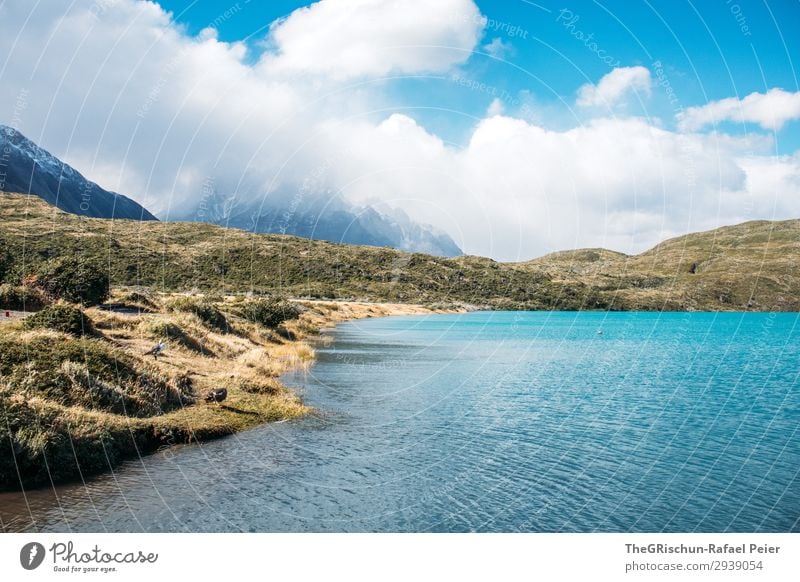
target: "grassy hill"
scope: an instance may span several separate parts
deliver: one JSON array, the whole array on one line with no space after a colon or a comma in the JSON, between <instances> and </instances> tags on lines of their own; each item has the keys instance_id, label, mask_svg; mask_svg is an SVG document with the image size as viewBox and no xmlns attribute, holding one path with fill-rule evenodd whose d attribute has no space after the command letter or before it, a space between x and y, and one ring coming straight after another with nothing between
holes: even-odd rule
<instances>
[{"instance_id":1,"label":"grassy hill","mask_svg":"<svg viewBox=\"0 0 800 582\"><path fill-rule=\"evenodd\" d=\"M465 303L496 309L732 310L800 310L800 276L796 265L800 252L800 220L777 222L759 221L671 239L638 256L629 256L600 248L555 253L526 263L500 263L481 257L440 258L383 248L343 245L288 236L257 234L205 224L92 219L66 214L31 196L0 193L0 277L15 285L31 270L53 258L76 255L98 259L109 268L112 285L142 285L158 291L185 291L193 289L223 293L278 293L300 297L435 304Z\"/></svg>"},{"instance_id":2,"label":"grassy hill","mask_svg":"<svg viewBox=\"0 0 800 582\"><path fill-rule=\"evenodd\" d=\"M754 221L670 239L639 255L630 256L602 249L588 249L556 253L525 263L525 268L563 284L583 283L598 291L604 299L617 307L626 309L719 310L795 311L800 310L800 220L781 221Z\"/></svg>"},{"instance_id":3,"label":"grassy hill","mask_svg":"<svg viewBox=\"0 0 800 582\"><path fill-rule=\"evenodd\" d=\"M258 234L201 223L114 221L82 217L64 213L34 197L0 193L0 247L7 248L5 282L13 284L49 259L75 255L98 260L109 268L112 286L141 285L160 291L187 291L193 289L223 293L280 293L297 297L329 298L412 303L448 303L461 302L495 307L578 309L592 303L592 291L580 283L556 286L545 276L483 258L461 257L452 259L402 252L385 248L336 244L282 235Z\"/></svg>"}]
</instances>

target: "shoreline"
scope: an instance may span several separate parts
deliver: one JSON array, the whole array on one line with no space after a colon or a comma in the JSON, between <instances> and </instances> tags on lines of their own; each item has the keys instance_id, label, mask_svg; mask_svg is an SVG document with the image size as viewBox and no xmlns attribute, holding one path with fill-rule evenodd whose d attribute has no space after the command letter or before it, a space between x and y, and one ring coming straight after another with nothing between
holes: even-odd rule
<instances>
[{"instance_id":1,"label":"shoreline","mask_svg":"<svg viewBox=\"0 0 800 582\"><path fill-rule=\"evenodd\" d=\"M19 392L6 383L6 402L0 409L7 418L22 410L38 436L47 435L53 426L62 426L63 434L54 448L45 442L27 465L12 454L13 467L0 467L0 491L9 492L48 488L83 481L90 477L111 472L121 464L178 445L207 442L247 430L263 424L303 417L313 412L281 378L288 373L312 366L315 359L313 341L320 338L323 330L333 329L341 322L376 317L466 312L469 308L432 308L417 304L293 300L303 310L297 319L284 322L278 330L263 328L231 315L236 299L221 298L231 328L225 332L210 330L193 315L177 314L165 310L131 313L95 308L85 310L101 337L75 339L49 331L25 331L20 317L0 325L0 340L20 342L38 359L37 346L43 343L70 346L90 354L101 347L108 353L111 366L119 360L134 364L137 375L168 377L170 386L185 381L195 397L190 404L153 416L134 416L63 403ZM156 360L143 355L158 335L170 325L176 327L181 335L170 339L165 354ZM223 403L205 403L202 395L219 386L228 388L228 397ZM55 359L48 365L56 371L71 363ZM17 435L11 431L8 436L16 443Z\"/></svg>"}]
</instances>

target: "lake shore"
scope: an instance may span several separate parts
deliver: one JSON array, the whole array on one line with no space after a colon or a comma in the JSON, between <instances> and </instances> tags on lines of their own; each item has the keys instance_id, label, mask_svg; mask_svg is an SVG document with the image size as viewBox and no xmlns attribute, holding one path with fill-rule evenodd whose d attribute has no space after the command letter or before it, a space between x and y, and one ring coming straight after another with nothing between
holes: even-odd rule
<instances>
[{"instance_id":1,"label":"lake shore","mask_svg":"<svg viewBox=\"0 0 800 582\"><path fill-rule=\"evenodd\" d=\"M42 368L61 373L75 361L99 359L106 369L123 363L141 377L162 379L166 390L178 390L189 395L175 409L152 415L123 414L55 399L48 394L32 394L16 389L12 376L0 379L0 408L9 426L21 428L6 435L14 444L17 458L0 466L0 490L17 490L82 480L92 475L108 472L122 462L176 445L212 440L251 428L264 423L294 419L314 412L295 393L280 382L279 377L289 371L312 366L315 355L311 342L321 331L343 321L375 317L462 311L466 308L439 309L410 304L376 303L345 301L296 301L302 312L299 317L270 330L233 315L238 298L217 298L230 326L225 331L209 328L193 314L177 313L164 309L88 309L84 312L96 330L95 337L75 338L48 330L27 330L21 317L0 324L0 341L26 347L23 356L39 363L53 357ZM158 359L144 354L163 336L169 336L165 352ZM205 393L223 387L228 390L226 401L219 403L204 402ZM80 386L80 377L73 388L96 393L99 385Z\"/></svg>"},{"instance_id":2,"label":"lake shore","mask_svg":"<svg viewBox=\"0 0 800 582\"><path fill-rule=\"evenodd\" d=\"M283 380L303 393L305 402L319 412L294 422L271 423L199 446L178 447L125 464L123 469L85 483L0 496L0 526L8 531L69 532L386 532L709 531L784 532L797 530L797 484L798 416L796 381L797 314L485 312L377 318L342 324L318 343L313 373L290 373Z\"/></svg>"}]
</instances>

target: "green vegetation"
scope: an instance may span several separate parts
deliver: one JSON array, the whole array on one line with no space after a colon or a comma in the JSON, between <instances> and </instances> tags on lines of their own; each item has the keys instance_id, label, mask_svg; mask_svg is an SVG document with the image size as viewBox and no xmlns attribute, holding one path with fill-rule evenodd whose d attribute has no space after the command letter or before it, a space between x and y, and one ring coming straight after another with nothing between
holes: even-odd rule
<instances>
[{"instance_id":1,"label":"green vegetation","mask_svg":"<svg viewBox=\"0 0 800 582\"><path fill-rule=\"evenodd\" d=\"M46 307L25 319L24 324L25 329L48 329L78 337L85 335L93 335L95 331L91 321L81 310L66 303L58 303Z\"/></svg>"},{"instance_id":2,"label":"green vegetation","mask_svg":"<svg viewBox=\"0 0 800 582\"><path fill-rule=\"evenodd\" d=\"M120 299L121 303L126 306L132 307L140 311L153 311L158 310L160 306L160 302L156 296L150 291L145 289L135 290L123 294Z\"/></svg>"},{"instance_id":3,"label":"green vegetation","mask_svg":"<svg viewBox=\"0 0 800 582\"><path fill-rule=\"evenodd\" d=\"M107 270L102 267L99 261L79 256L64 256L54 261L46 263L26 277L25 281L27 285L39 288L54 299L59 299L88 306L97 305L109 298L110 284Z\"/></svg>"},{"instance_id":4,"label":"green vegetation","mask_svg":"<svg viewBox=\"0 0 800 582\"><path fill-rule=\"evenodd\" d=\"M4 193L4 213L0 234L15 260L12 271L24 260L26 265L40 265L57 258L77 256L104 264L113 286L149 287L157 291L183 293L194 289L201 293L238 294L251 291L259 295L412 303L467 303L491 308L574 309L597 303L592 290L577 282L566 289L543 276L519 268L476 257L442 258L384 248L344 245L280 235L257 234L200 223L179 223L116 221L110 230L107 220L75 216L55 210L39 199Z\"/></svg>"},{"instance_id":5,"label":"green vegetation","mask_svg":"<svg viewBox=\"0 0 800 582\"><path fill-rule=\"evenodd\" d=\"M229 327L228 322L224 314L208 299L199 299L191 297L179 297L170 302L167 306L170 310L195 314L204 324L217 331L225 332L229 331Z\"/></svg>"},{"instance_id":6,"label":"green vegetation","mask_svg":"<svg viewBox=\"0 0 800 582\"><path fill-rule=\"evenodd\" d=\"M2 284L0 287L0 308L10 310L33 311L41 309L51 302L39 289L20 285L16 286L8 284Z\"/></svg>"},{"instance_id":7,"label":"green vegetation","mask_svg":"<svg viewBox=\"0 0 800 582\"><path fill-rule=\"evenodd\" d=\"M555 253L520 265L566 286L578 281L595 289L614 310L707 310L800 311L800 220L779 221L756 221L688 235L665 241L640 255L630 256L601 249L592 249Z\"/></svg>"},{"instance_id":8,"label":"green vegetation","mask_svg":"<svg viewBox=\"0 0 800 582\"><path fill-rule=\"evenodd\" d=\"M212 307L209 299L178 297L168 304L181 308L170 313L121 314L98 308L83 310L62 300L24 318L0 323L0 490L35 487L49 483L74 480L109 470L123 460L154 451L162 446L220 437L264 422L302 416L308 409L275 378L294 365L306 365L312 352L300 342L288 343L263 337L252 323ZM230 395L222 406L207 406L200 397L211 387L227 386ZM167 339L168 349L157 359L145 355L155 340ZM236 320L240 335L229 334L228 318ZM270 358L266 346L279 352ZM206 341L215 347L213 352L206 348ZM208 325L205 320L215 323L221 330Z\"/></svg>"},{"instance_id":9,"label":"green vegetation","mask_svg":"<svg viewBox=\"0 0 800 582\"><path fill-rule=\"evenodd\" d=\"M268 298L257 298L245 302L239 307L240 315L249 321L270 328L275 328L286 321L297 319L300 314L300 310L297 305L284 299Z\"/></svg>"},{"instance_id":10,"label":"green vegetation","mask_svg":"<svg viewBox=\"0 0 800 582\"><path fill-rule=\"evenodd\" d=\"M102 340L89 338L75 339L57 334L47 333L26 338L23 343L4 336L0 336L0 373L15 390L17 394L24 394L29 399L39 397L64 406L79 406L89 409L136 417L158 415L184 404L191 403L190 394L182 394L171 385L169 380L154 369L141 365L126 354Z\"/></svg>"},{"instance_id":11,"label":"green vegetation","mask_svg":"<svg viewBox=\"0 0 800 582\"><path fill-rule=\"evenodd\" d=\"M800 252L800 221L767 222L758 221L669 240L637 257L600 249L588 249L558 253L523 263L501 263L478 257L441 258L383 248L350 246L279 235L255 234L206 224L116 221L110 230L106 220L74 216L55 210L40 199L2 193L4 204L0 238L7 250L5 281L17 286L22 265L34 265L34 273L59 258L80 257L88 263L105 265L97 273L107 273L115 286L147 286L162 292L185 292L191 289L224 295L253 291L263 295L430 304L467 304L494 309L795 310L800 308L800 271L796 262ZM212 313L206 323L219 328Z\"/></svg>"},{"instance_id":12,"label":"green vegetation","mask_svg":"<svg viewBox=\"0 0 800 582\"><path fill-rule=\"evenodd\" d=\"M244 379L239 382L239 388L245 392L252 394L275 394L279 393L283 386L274 378L258 378L256 379Z\"/></svg>"},{"instance_id":13,"label":"green vegetation","mask_svg":"<svg viewBox=\"0 0 800 582\"><path fill-rule=\"evenodd\" d=\"M136 420L159 416L195 402L191 387L144 365L102 339L77 338L51 331L21 332L5 331L0 337L0 440L5 451L0 457L0 489L35 486L52 481L57 482L105 471L125 458L154 449L161 440L149 424L136 425Z\"/></svg>"},{"instance_id":14,"label":"green vegetation","mask_svg":"<svg viewBox=\"0 0 800 582\"><path fill-rule=\"evenodd\" d=\"M2 240L0 240L0 281L4 280L13 263L11 256L4 244Z\"/></svg>"}]
</instances>

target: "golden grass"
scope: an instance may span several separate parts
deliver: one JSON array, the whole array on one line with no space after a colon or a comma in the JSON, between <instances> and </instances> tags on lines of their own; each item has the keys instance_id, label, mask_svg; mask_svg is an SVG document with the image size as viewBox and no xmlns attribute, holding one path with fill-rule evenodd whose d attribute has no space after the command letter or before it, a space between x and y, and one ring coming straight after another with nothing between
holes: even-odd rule
<instances>
[{"instance_id":1,"label":"golden grass","mask_svg":"<svg viewBox=\"0 0 800 582\"><path fill-rule=\"evenodd\" d=\"M312 412L295 393L281 383L279 376L295 369L307 369L314 363L315 351L308 338L342 320L386 315L434 312L421 306L346 302L303 302L304 311L297 320L286 322L282 335L242 319L226 308L231 299L218 298L215 304L230 322L227 331L210 328L193 313L164 310L136 314L118 313L97 308L85 310L101 334L87 340L44 329L26 330L21 319L0 323L0 336L10 345L21 346L16 352L17 372L33 359L39 360L40 373L64 374L64 366L89 370L83 362L87 356L109 393L129 394L114 382L121 365L137 379L151 379L159 389L175 396L163 406L135 417L90 400L73 400L27 387L25 374L0 378L0 409L15 419L10 429L25 442L25 488L45 483L49 477L41 472L43 454L48 457L48 465L60 468L52 479L63 481L107 470L121 460L171 445L210 439L232 434L266 422L294 419ZM62 345L62 351L45 354L45 360L28 354L24 344L39 345ZM0 462L0 489L19 487L14 473ZM225 387L229 394L223 403L206 403L203 397L211 390ZM167 349L157 359L144 354L166 335ZM162 295L151 304L169 305L170 297Z\"/></svg>"},{"instance_id":2,"label":"golden grass","mask_svg":"<svg viewBox=\"0 0 800 582\"><path fill-rule=\"evenodd\" d=\"M154 367L167 377L185 375L191 378L199 403L156 417L131 419L93 411L69 410L70 415L85 422L96 422L101 416L106 424L141 428L151 426L163 430L188 431L198 439L237 432L264 422L294 418L307 414L311 411L292 391L279 382L278 377L294 369L307 369L314 363L315 350L305 339L340 321L384 315L431 313L431 309L413 305L306 301L302 303L305 308L299 319L283 324L298 338L292 341L277 337L275 333L234 315L225 309L227 303L235 303L233 298L217 298L230 324L229 334L209 329L195 314L167 311L129 315L123 315L95 308L87 310L87 314L96 322L106 338L145 365ZM157 360L143 354L162 337L167 325L177 327L190 340L202 346L204 351L192 348L173 338L167 338L167 350ZM223 387L228 390L228 397L222 404L207 404L201 399L206 392ZM170 297L162 294L158 303L169 305ZM41 335L48 331L24 332Z\"/></svg>"}]
</instances>

